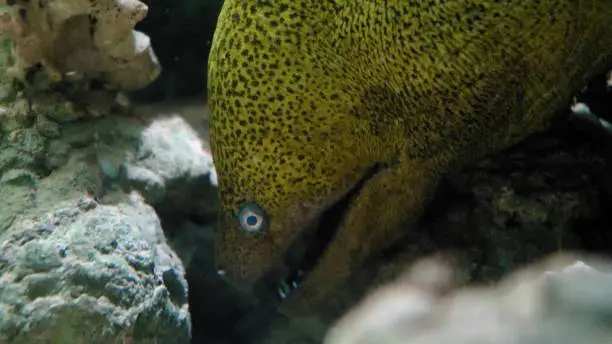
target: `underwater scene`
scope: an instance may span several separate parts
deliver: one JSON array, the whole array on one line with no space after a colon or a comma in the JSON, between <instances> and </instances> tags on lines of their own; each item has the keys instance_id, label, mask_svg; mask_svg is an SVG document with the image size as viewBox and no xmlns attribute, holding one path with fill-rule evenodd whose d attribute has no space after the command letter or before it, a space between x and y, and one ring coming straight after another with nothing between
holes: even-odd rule
<instances>
[{"instance_id":1,"label":"underwater scene","mask_svg":"<svg viewBox=\"0 0 612 344\"><path fill-rule=\"evenodd\" d=\"M606 0L173 0L0 0L0 344L600 344L612 342L612 1Z\"/></svg>"}]
</instances>

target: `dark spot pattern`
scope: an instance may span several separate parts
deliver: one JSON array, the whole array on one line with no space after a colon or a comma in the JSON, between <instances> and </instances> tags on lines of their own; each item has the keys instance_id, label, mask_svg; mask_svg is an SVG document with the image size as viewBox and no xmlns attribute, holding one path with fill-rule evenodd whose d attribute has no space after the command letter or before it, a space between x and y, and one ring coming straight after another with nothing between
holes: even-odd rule
<instances>
[{"instance_id":1,"label":"dark spot pattern","mask_svg":"<svg viewBox=\"0 0 612 344\"><path fill-rule=\"evenodd\" d=\"M282 254L302 224L315 215L294 209L312 208L319 212L341 192L348 190L372 164L398 162L415 167L419 161L439 161L441 166L455 166L512 144L546 126L555 110L566 105L588 77L601 69L612 54L612 3L608 0L382 0L342 1L276 0L226 0L217 26L209 62L209 96L212 150L218 173L223 215L217 254L224 267L244 280L253 281ZM270 229L264 237L250 237L236 228L234 216L245 201L257 202L269 215ZM411 192L390 179L381 185L390 190ZM392 208L384 219L401 217L403 212Z\"/></svg>"}]
</instances>

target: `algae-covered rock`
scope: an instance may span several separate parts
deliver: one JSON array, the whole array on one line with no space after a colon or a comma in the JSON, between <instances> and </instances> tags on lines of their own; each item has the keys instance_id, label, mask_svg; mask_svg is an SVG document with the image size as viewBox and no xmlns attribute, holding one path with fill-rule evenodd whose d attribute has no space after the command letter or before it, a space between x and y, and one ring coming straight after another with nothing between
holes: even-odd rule
<instances>
[{"instance_id":1,"label":"algae-covered rock","mask_svg":"<svg viewBox=\"0 0 612 344\"><path fill-rule=\"evenodd\" d=\"M83 117L86 116L86 112L77 110L73 103L67 100L59 94L42 94L34 97L32 107L32 111L38 116L44 116L57 122L61 123L74 121Z\"/></svg>"},{"instance_id":2,"label":"algae-covered rock","mask_svg":"<svg viewBox=\"0 0 612 344\"><path fill-rule=\"evenodd\" d=\"M129 204L110 206L101 205L88 198L60 203L53 210L15 221L0 238L0 342L21 343L51 343L74 344L105 343L190 343L190 319L186 304L187 290L182 264L166 244L159 222L153 210L134 196Z\"/></svg>"},{"instance_id":3,"label":"algae-covered rock","mask_svg":"<svg viewBox=\"0 0 612 344\"><path fill-rule=\"evenodd\" d=\"M4 133L23 128L27 128L31 126L34 120L34 116L30 109L28 102L24 99L19 99L7 105L0 107L0 127Z\"/></svg>"},{"instance_id":4,"label":"algae-covered rock","mask_svg":"<svg viewBox=\"0 0 612 344\"><path fill-rule=\"evenodd\" d=\"M36 119L35 127L40 134L47 138L58 138L60 135L60 127L57 123L50 120L46 116L42 115L38 115Z\"/></svg>"}]
</instances>

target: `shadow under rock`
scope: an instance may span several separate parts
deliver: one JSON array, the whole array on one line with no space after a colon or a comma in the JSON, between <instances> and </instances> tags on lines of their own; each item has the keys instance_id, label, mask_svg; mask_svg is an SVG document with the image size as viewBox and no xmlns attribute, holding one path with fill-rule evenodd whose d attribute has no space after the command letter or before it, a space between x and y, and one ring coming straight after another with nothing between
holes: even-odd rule
<instances>
[{"instance_id":1,"label":"shadow under rock","mask_svg":"<svg viewBox=\"0 0 612 344\"><path fill-rule=\"evenodd\" d=\"M201 222L203 218L195 218L196 222L174 215L170 212L164 210L161 222L170 244L181 258L186 267L186 277L189 287L189 305L192 322L192 344L208 343L223 344L246 344L255 343L262 340L267 336L273 320L279 316L274 305L267 306L258 305L246 295L229 286L217 273L213 263L214 222L209 220Z\"/></svg>"},{"instance_id":2,"label":"shadow under rock","mask_svg":"<svg viewBox=\"0 0 612 344\"><path fill-rule=\"evenodd\" d=\"M277 313L275 306L258 306L250 299L227 285L216 273L212 266L210 255L203 252L211 252L212 246L204 248L193 259L187 270L187 278L190 290L189 304L191 311L193 326L193 332L192 343L213 343L226 344L254 343L265 338Z\"/></svg>"}]
</instances>

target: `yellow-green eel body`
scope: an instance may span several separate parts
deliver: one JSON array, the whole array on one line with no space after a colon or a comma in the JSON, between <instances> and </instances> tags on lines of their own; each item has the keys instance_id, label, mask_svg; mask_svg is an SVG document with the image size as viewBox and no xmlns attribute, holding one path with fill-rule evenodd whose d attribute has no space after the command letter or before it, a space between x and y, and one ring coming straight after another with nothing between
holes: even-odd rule
<instances>
[{"instance_id":1,"label":"yellow-green eel body","mask_svg":"<svg viewBox=\"0 0 612 344\"><path fill-rule=\"evenodd\" d=\"M306 231L326 226L320 222L323 214L352 190L351 196L326 248L294 293L284 301L288 310L299 313L329 297L363 261L411 229L441 177L475 159L514 144L529 135L546 128L556 111L569 106L572 97L592 75L602 71L612 55L612 0L225 0L215 33L209 63L210 140L217 173L222 215L215 252L218 265L229 279L243 286L251 286L282 261L290 245Z\"/></svg>"}]
</instances>

